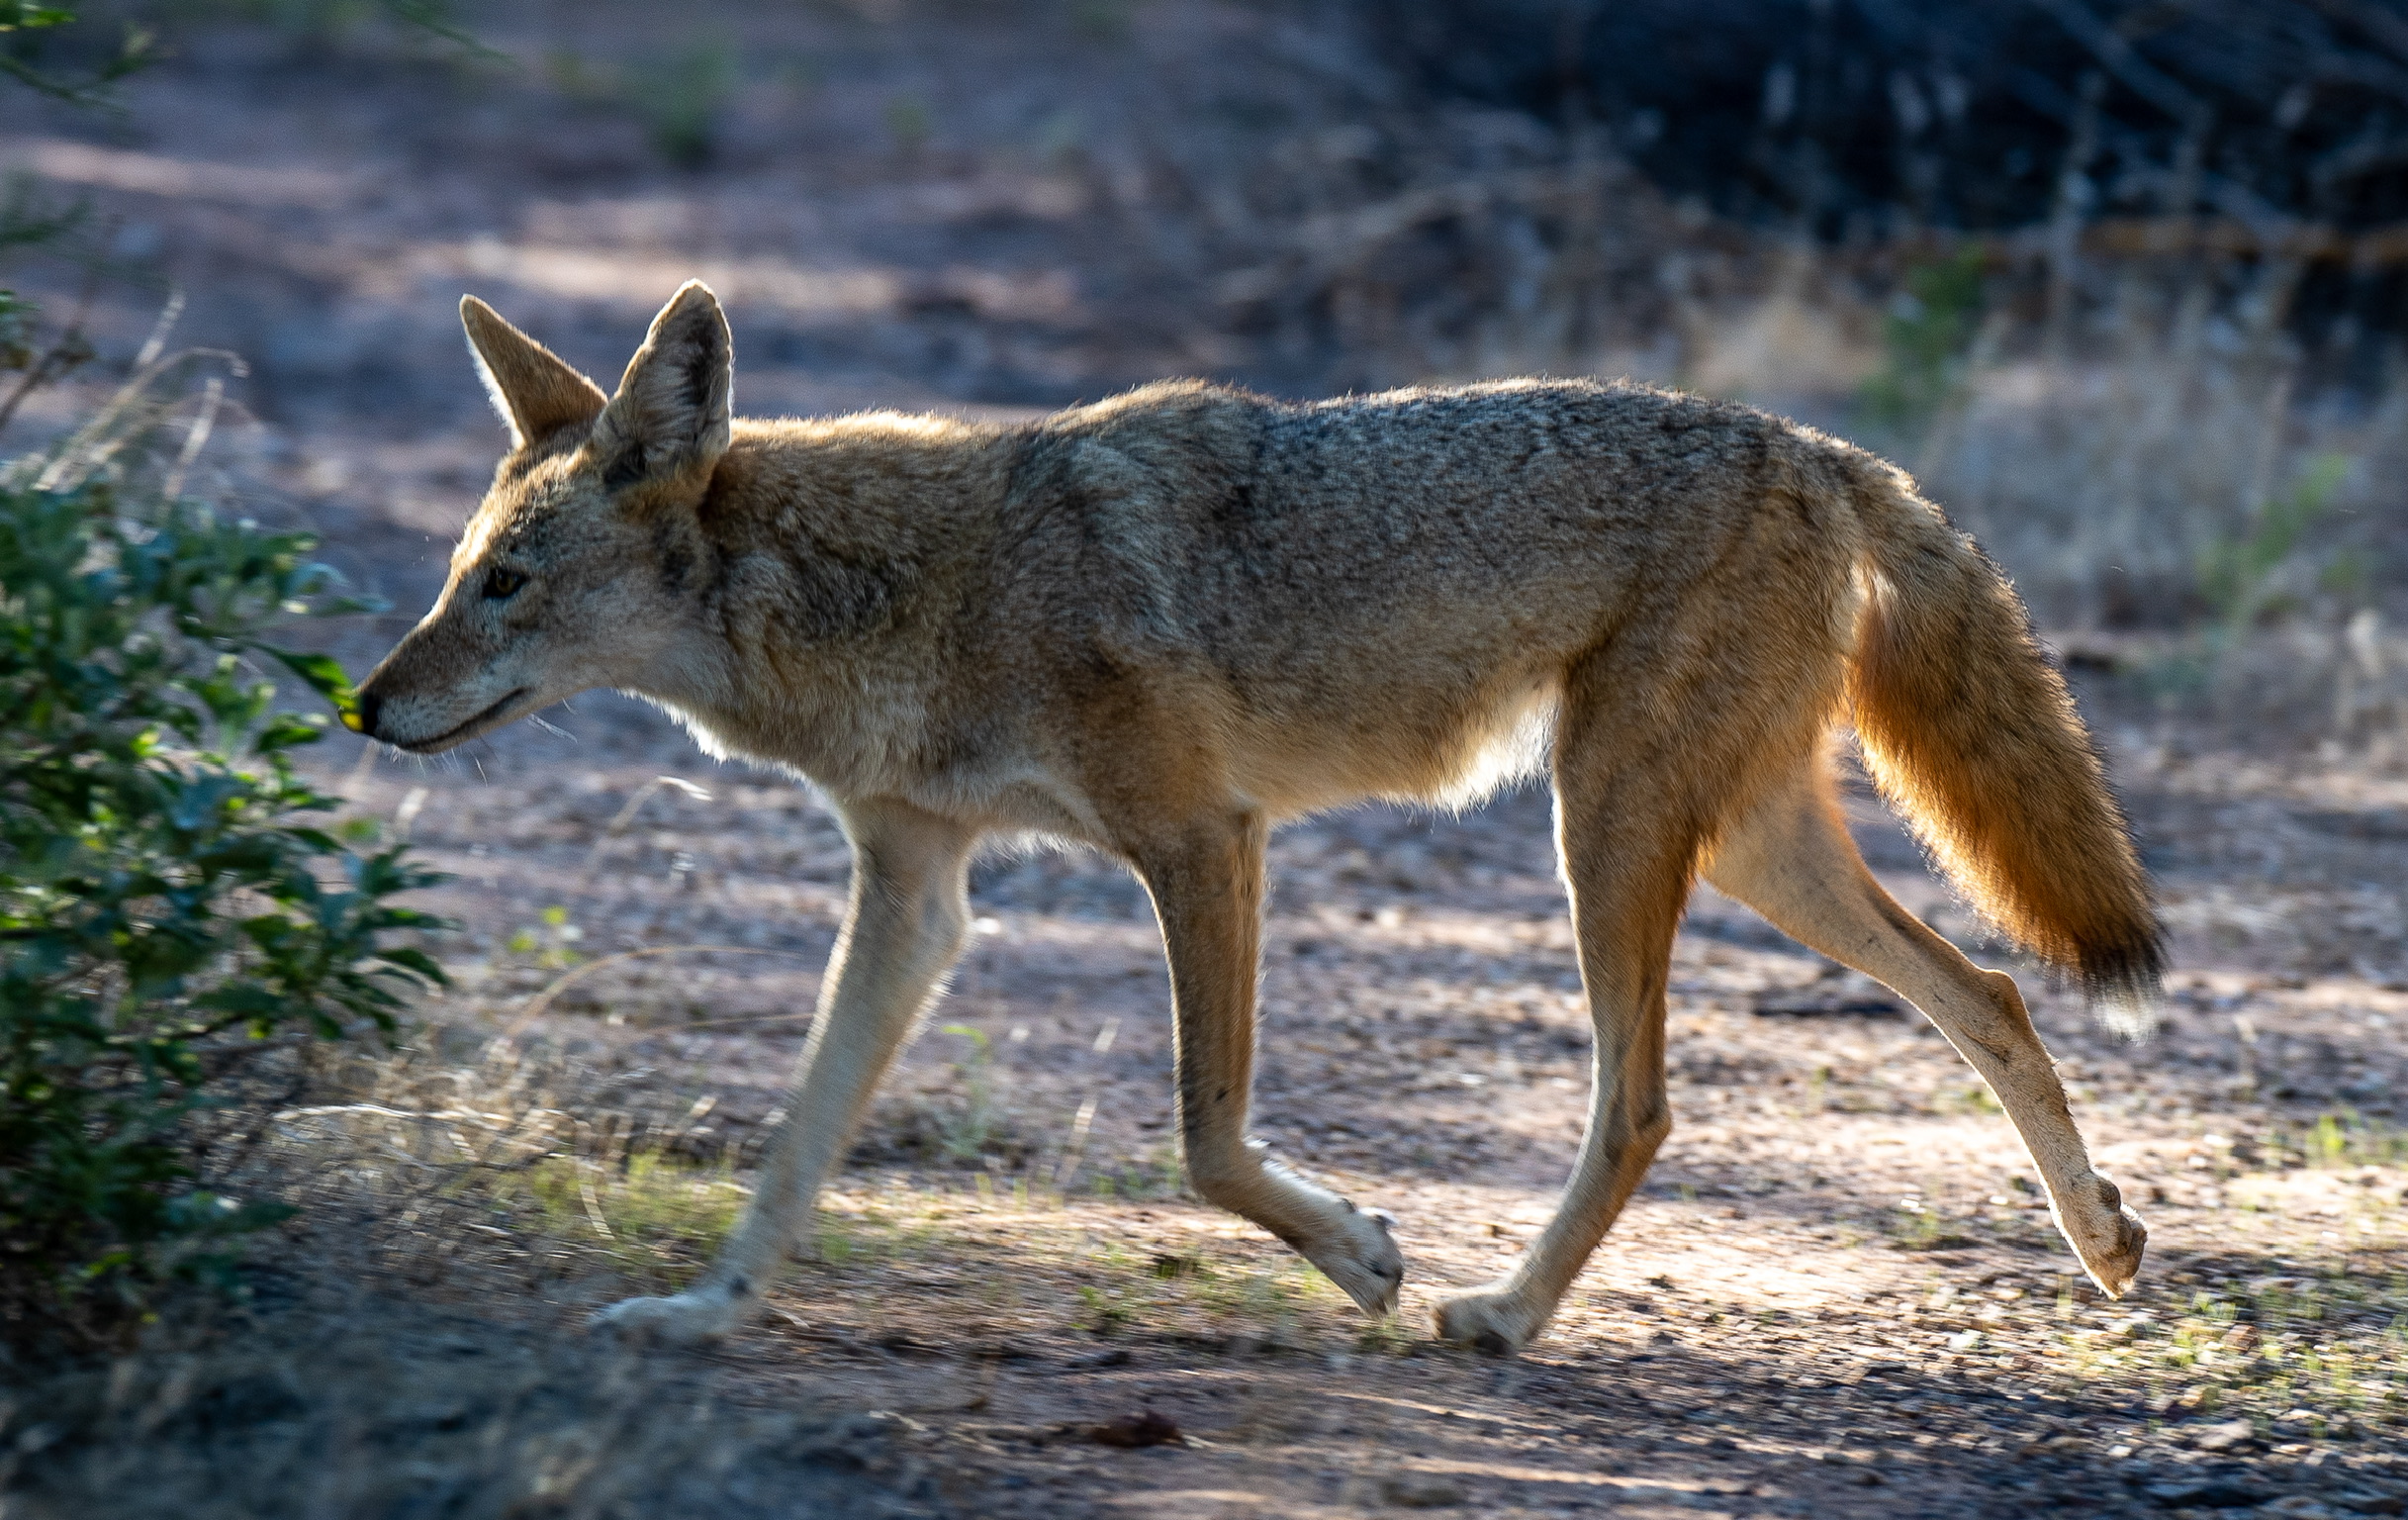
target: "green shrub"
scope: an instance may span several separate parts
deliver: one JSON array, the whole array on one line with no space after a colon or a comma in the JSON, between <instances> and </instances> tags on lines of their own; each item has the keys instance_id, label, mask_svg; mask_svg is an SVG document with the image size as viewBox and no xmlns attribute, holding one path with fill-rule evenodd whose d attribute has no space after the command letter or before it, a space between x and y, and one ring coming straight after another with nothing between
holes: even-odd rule
<instances>
[{"instance_id":1,"label":"green shrub","mask_svg":"<svg viewBox=\"0 0 2408 1520\"><path fill-rule=\"evenodd\" d=\"M1968 358L1976 341L1987 297L1984 260L1979 249L1968 249L1945 261L1920 265L1909 272L1884 319L1882 330L1885 363L1862 387L1858 400L1861 413L1875 424L1909 431L1926 427L1938 414L1961 399L1968 379Z\"/></svg>"},{"instance_id":2,"label":"green shrub","mask_svg":"<svg viewBox=\"0 0 2408 1520\"><path fill-rule=\"evenodd\" d=\"M284 1216L281 1205L213 1194L194 1164L194 1115L225 1104L249 1058L292 1041L392 1028L406 994L443 979L438 964L408 940L438 921L393 902L397 894L437 881L399 846L376 848L374 824L316 826L336 803L294 772L292 752L320 738L326 719L283 711L259 660L277 661L343 710L350 688L332 659L283 648L269 634L292 615L350 611L305 533L269 532L190 501L137 503L104 482L46 491L0 469L0 1280L17 1301L75 1299L90 1307L138 1302L167 1276L225 1271L227 1238Z\"/></svg>"}]
</instances>

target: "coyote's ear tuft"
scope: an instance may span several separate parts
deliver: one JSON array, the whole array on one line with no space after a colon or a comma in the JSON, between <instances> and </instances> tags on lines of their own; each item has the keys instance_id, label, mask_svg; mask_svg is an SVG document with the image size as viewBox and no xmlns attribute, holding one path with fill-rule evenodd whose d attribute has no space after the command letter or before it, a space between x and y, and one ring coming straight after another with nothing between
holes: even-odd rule
<instances>
[{"instance_id":1,"label":"coyote's ear tuft","mask_svg":"<svg viewBox=\"0 0 2408 1520\"><path fill-rule=\"evenodd\" d=\"M477 367L498 412L511 428L513 448L522 448L566 427L588 425L602 412L608 398L590 380L501 317L487 304L472 295L461 298L460 314Z\"/></svg>"},{"instance_id":2,"label":"coyote's ear tuft","mask_svg":"<svg viewBox=\"0 0 2408 1520\"><path fill-rule=\"evenodd\" d=\"M731 430L732 335L713 293L698 281L689 281L660 312L604 412L591 445L603 462L604 484L612 489L695 470L707 472L728 446Z\"/></svg>"}]
</instances>

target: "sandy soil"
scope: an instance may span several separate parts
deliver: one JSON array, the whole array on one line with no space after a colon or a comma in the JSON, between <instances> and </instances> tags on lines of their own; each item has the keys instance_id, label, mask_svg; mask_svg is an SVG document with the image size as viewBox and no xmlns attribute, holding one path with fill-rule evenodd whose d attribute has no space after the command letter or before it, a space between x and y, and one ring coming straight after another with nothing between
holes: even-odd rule
<instances>
[{"instance_id":1,"label":"sandy soil","mask_svg":"<svg viewBox=\"0 0 2408 1520\"><path fill-rule=\"evenodd\" d=\"M2009 1125L1941 1038L1894 1001L1704 892L1679 942L1673 989L1674 1137L1547 1337L1511 1362L1449 1352L1426 1339L1432 1294L1497 1275L1544 1216L1579 1134L1588 1041L1541 793L1517 793L1459 819L1372 809L1293 826L1275 842L1257 1131L1294 1164L1396 1215L1410 1270L1402 1320L1370 1327L1275 1242L1180 1192L1171 1138L1166 990L1158 934L1126 874L1091 858L995 858L977 870L975 945L862 1135L816 1259L796 1265L766 1321L719 1352L621 1368L575 1333L589 1306L690 1275L727 1219L802 1035L845 891L842 838L805 787L708 763L644 709L600 695L436 766L325 747L327 776L459 877L431 897L465 926L438 947L459 980L405 1055L325 1088L348 1111L288 1116L277 1163L316 1205L278 1267L301 1283L207 1344L283 1346L304 1379L330 1314L512 1346L521 1390L658 1378L668 1404L730 1407L721 1489L584 1488L557 1513L700 1513L747 1492L771 1512L1307 1517L1415 1507L1485 1514L2019 1515L2027 1511L2401 1513L2408 1426L2408 1153L2395 1126L2408 1011L2408 780L2360 765L2205 748L2183 721L2110 683L2086 692L2160 877L2177 964L2159 1036L2132 1047L2027 976L2086 1133L2152 1223L2152 1267L2130 1299L2100 1302L2053 1232ZM1213 248L1165 244L1194 185L1151 131L1194 119L1234 142L1278 102L1363 89L1261 12L1160 5L1117 33L714 12L746 67L710 165L680 171L647 145L641 109L562 80L638 64L649 40L634 12L505 11L490 36L534 64L516 77L396 62L364 42L312 54L267 32L213 35L141 86L119 124L0 106L0 163L93 195L138 252L192 293L183 336L251 353L256 426L223 459L263 510L318 521L340 561L399 605L338 642L364 663L417 612L499 442L458 347L451 305L473 287L597 374L611 374L666 290L699 270L730 297L747 410L1054 405L1156 373L1198 369L1300 384L1298 362L1235 329L1208 297ZM33 1441L15 1471L35 1513L73 1512L92 1457L164 1428L205 1449L316 1438L272 1400L212 1425L92 1415L69 1462ZM2004 965L1867 796L1855 797L1859 838L1896 894L1991 963ZM439 1476L344 1489L326 1513L401 1514L475 1467L406 1422L357 1462L418 1461ZM642 1426L598 1392L544 1416L564 1430ZM101 326L137 341L149 314L120 290ZM447 1387L434 1351L406 1357L406 1379ZM467 1154L516 1157L521 1171L461 1171ZM172 1486L121 1512L177 1510Z\"/></svg>"}]
</instances>

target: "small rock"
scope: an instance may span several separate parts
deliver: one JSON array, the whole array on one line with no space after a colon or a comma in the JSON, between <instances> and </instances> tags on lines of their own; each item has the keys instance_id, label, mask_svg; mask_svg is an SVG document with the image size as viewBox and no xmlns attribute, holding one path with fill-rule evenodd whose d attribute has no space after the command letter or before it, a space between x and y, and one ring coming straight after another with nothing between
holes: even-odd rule
<instances>
[{"instance_id":1,"label":"small rock","mask_svg":"<svg viewBox=\"0 0 2408 1520\"><path fill-rule=\"evenodd\" d=\"M2248 1419L2237 1419L2232 1421L2201 1427L2191 1434L2189 1444L2201 1451L2210 1452L2226 1451L2243 1445L2255 1439L2255 1428Z\"/></svg>"},{"instance_id":2,"label":"small rock","mask_svg":"<svg viewBox=\"0 0 2408 1520\"><path fill-rule=\"evenodd\" d=\"M2408 1512L2408 1496L2392 1493L2382 1493L2369 1490L2350 1490L2329 1495L2330 1502L2340 1510L2351 1514L2376 1516L2397 1516Z\"/></svg>"},{"instance_id":3,"label":"small rock","mask_svg":"<svg viewBox=\"0 0 2408 1520\"><path fill-rule=\"evenodd\" d=\"M2204 1477L2179 1479L2147 1484L2143 1491L2155 1502L2168 1507L2229 1508L2256 1505L2267 1496L2266 1490L2245 1480L2227 1477Z\"/></svg>"},{"instance_id":4,"label":"small rock","mask_svg":"<svg viewBox=\"0 0 2408 1520\"><path fill-rule=\"evenodd\" d=\"M1461 1485L1448 1479L1422 1474L1396 1474L1383 1479L1380 1486L1381 1497L1386 1504L1399 1508L1432 1509L1458 1506L1467 1501L1467 1493Z\"/></svg>"},{"instance_id":5,"label":"small rock","mask_svg":"<svg viewBox=\"0 0 2408 1520\"><path fill-rule=\"evenodd\" d=\"M1176 1423L1149 1408L1117 1420L1096 1425L1088 1433L1096 1444L1123 1449L1132 1449L1186 1444L1186 1438Z\"/></svg>"}]
</instances>

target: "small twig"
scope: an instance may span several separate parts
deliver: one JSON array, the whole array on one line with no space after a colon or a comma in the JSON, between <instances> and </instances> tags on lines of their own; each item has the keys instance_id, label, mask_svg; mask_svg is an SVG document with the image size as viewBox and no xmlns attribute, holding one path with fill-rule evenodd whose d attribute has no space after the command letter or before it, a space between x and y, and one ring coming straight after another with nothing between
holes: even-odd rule
<instances>
[{"instance_id":1,"label":"small twig","mask_svg":"<svg viewBox=\"0 0 2408 1520\"><path fill-rule=\"evenodd\" d=\"M0 429L5 429L24 401L43 386L62 377L94 356L94 350L84 336L84 328L95 304L104 269L101 261L97 257L88 263L76 306L57 340L27 370L17 386L0 405Z\"/></svg>"},{"instance_id":2,"label":"small twig","mask_svg":"<svg viewBox=\"0 0 2408 1520\"><path fill-rule=\"evenodd\" d=\"M589 1174L580 1166L578 1185L580 1193L589 1218L599 1233L607 1241L615 1242L615 1235L604 1218L597 1191Z\"/></svg>"},{"instance_id":3,"label":"small twig","mask_svg":"<svg viewBox=\"0 0 2408 1520\"><path fill-rule=\"evenodd\" d=\"M154 382L173 367L188 360L207 357L223 358L232 374L238 378L248 373L244 359L230 350L195 347L162 357L138 370L92 420L80 428L52 455L35 483L36 490L48 491L71 490L124 445L125 437L110 438L110 432L130 409L148 392Z\"/></svg>"},{"instance_id":4,"label":"small twig","mask_svg":"<svg viewBox=\"0 0 2408 1520\"><path fill-rule=\"evenodd\" d=\"M171 500L179 495L186 473L209 439L225 388L224 378L212 376L207 382L199 415L194 422L173 466L162 484L161 495Z\"/></svg>"},{"instance_id":5,"label":"small twig","mask_svg":"<svg viewBox=\"0 0 2408 1520\"><path fill-rule=\"evenodd\" d=\"M1091 1095L1082 1102L1073 1121L1069 1138L1056 1170L1054 1185L1057 1193L1065 1192L1083 1155L1083 1148L1098 1106L1098 1097Z\"/></svg>"},{"instance_id":6,"label":"small twig","mask_svg":"<svg viewBox=\"0 0 2408 1520\"><path fill-rule=\"evenodd\" d=\"M403 1110L376 1103L360 1102L282 1109L271 1115L277 1121L308 1117L356 1114L416 1121L456 1123L473 1120L501 1121L506 1131L518 1123L506 1115L470 1110L440 1110L420 1111Z\"/></svg>"},{"instance_id":7,"label":"small twig","mask_svg":"<svg viewBox=\"0 0 2408 1520\"><path fill-rule=\"evenodd\" d=\"M154 326L135 359L132 370L138 372L152 363L163 349L166 340L179 318L186 303L186 296L180 287L172 287L168 298L154 322Z\"/></svg>"}]
</instances>

